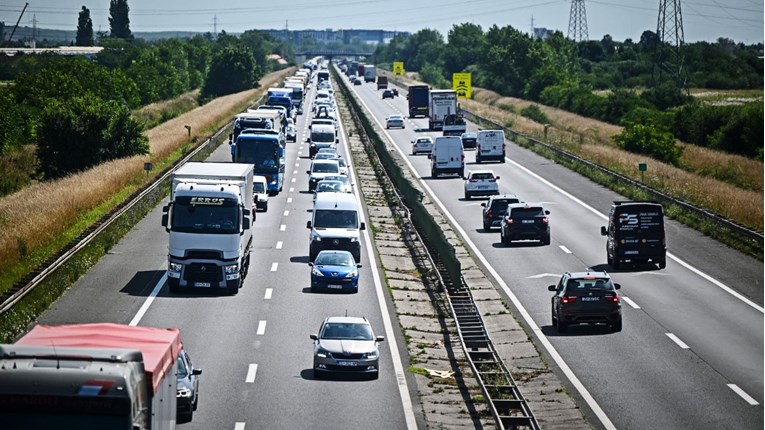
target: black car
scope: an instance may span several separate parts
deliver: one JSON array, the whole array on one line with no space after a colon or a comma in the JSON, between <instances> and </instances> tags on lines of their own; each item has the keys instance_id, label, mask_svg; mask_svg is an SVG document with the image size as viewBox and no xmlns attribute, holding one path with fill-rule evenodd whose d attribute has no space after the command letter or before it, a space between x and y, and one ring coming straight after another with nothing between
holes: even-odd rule
<instances>
[{"instance_id":1,"label":"black car","mask_svg":"<svg viewBox=\"0 0 765 430\"><path fill-rule=\"evenodd\" d=\"M392 90L388 89L387 89L383 91L382 95L382 99L390 98L394 98L395 96Z\"/></svg>"},{"instance_id":2,"label":"black car","mask_svg":"<svg viewBox=\"0 0 765 430\"><path fill-rule=\"evenodd\" d=\"M355 78L353 82L354 85L362 85L362 80L358 78Z\"/></svg>"},{"instance_id":3,"label":"black car","mask_svg":"<svg viewBox=\"0 0 765 430\"><path fill-rule=\"evenodd\" d=\"M607 236L606 250L607 258L607 263L615 269L619 269L621 265L628 262L632 264L647 263L657 264L660 269L664 269L666 265L666 248L663 209L661 204L654 202L628 201L615 201L611 207L608 220L608 226L601 226L601 235Z\"/></svg>"},{"instance_id":4,"label":"black car","mask_svg":"<svg viewBox=\"0 0 765 430\"><path fill-rule=\"evenodd\" d=\"M177 414L179 418L183 418L188 421L192 420L194 411L197 410L198 404L199 377L203 370L193 368L190 358L184 349L182 350L177 359L177 371L176 375L177 379Z\"/></svg>"},{"instance_id":5,"label":"black car","mask_svg":"<svg viewBox=\"0 0 765 430\"><path fill-rule=\"evenodd\" d=\"M477 134L475 133L462 133L461 138L463 146L463 148L468 149L468 148L475 149L477 145Z\"/></svg>"},{"instance_id":6,"label":"black car","mask_svg":"<svg viewBox=\"0 0 765 430\"><path fill-rule=\"evenodd\" d=\"M502 219L505 214L509 204L520 203L520 201L518 197L512 194L502 194L504 195L490 196L488 201L481 204L483 208L482 215L484 231L488 231L493 227L500 227Z\"/></svg>"},{"instance_id":7,"label":"black car","mask_svg":"<svg viewBox=\"0 0 765 430\"><path fill-rule=\"evenodd\" d=\"M513 240L538 240L544 245L550 245L550 233L549 216L550 212L544 208L541 204L519 203L509 204L503 217L501 223L501 242L505 245L510 246Z\"/></svg>"},{"instance_id":8,"label":"black car","mask_svg":"<svg viewBox=\"0 0 765 430\"><path fill-rule=\"evenodd\" d=\"M621 288L620 284L613 283L609 275L605 272L583 272L571 273L567 272L561 278L558 284L548 286L548 290L556 293L551 300L551 308L552 325L556 327L559 332L565 332L569 325L576 324L608 324L614 333L622 330L621 300L617 290Z\"/></svg>"}]
</instances>

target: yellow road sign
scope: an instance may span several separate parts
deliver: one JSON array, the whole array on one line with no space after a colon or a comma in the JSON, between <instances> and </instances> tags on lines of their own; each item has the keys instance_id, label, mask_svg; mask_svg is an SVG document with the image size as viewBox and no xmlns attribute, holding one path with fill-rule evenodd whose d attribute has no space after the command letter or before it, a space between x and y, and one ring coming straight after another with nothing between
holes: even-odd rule
<instances>
[{"instance_id":1,"label":"yellow road sign","mask_svg":"<svg viewBox=\"0 0 765 430\"><path fill-rule=\"evenodd\" d=\"M404 74L404 63L402 62L393 62L393 75L396 76L403 76Z\"/></svg>"},{"instance_id":2,"label":"yellow road sign","mask_svg":"<svg viewBox=\"0 0 765 430\"><path fill-rule=\"evenodd\" d=\"M457 93L458 98L465 98L470 99L472 96L471 73L453 73L453 88Z\"/></svg>"}]
</instances>

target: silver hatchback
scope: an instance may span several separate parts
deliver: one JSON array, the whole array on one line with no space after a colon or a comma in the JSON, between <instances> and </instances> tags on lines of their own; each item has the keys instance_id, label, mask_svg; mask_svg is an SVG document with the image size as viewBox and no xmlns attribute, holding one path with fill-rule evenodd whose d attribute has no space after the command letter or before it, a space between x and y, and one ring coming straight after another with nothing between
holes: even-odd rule
<instances>
[{"instance_id":1,"label":"silver hatchback","mask_svg":"<svg viewBox=\"0 0 765 430\"><path fill-rule=\"evenodd\" d=\"M352 373L368 375L372 379L377 379L379 374L379 351L378 344L385 339L381 336L375 337L369 322L364 317L351 317L336 316L325 318L318 333L309 336L314 342L314 351L313 366L314 378L320 379L327 373Z\"/></svg>"}]
</instances>

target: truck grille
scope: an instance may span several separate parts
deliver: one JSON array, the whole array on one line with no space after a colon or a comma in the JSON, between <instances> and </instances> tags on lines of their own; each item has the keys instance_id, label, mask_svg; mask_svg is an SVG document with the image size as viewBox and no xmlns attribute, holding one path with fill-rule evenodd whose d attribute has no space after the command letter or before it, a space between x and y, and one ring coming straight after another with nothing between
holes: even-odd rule
<instances>
[{"instance_id":1,"label":"truck grille","mask_svg":"<svg viewBox=\"0 0 765 430\"><path fill-rule=\"evenodd\" d=\"M188 250L186 254L186 258L195 259L212 259L223 260L222 253L218 251L202 250Z\"/></svg>"},{"instance_id":2,"label":"truck grille","mask_svg":"<svg viewBox=\"0 0 765 430\"><path fill-rule=\"evenodd\" d=\"M216 283L222 281L222 271L220 267L214 264L207 264L195 263L187 266L184 272L184 279L188 281L197 282L207 282Z\"/></svg>"}]
</instances>

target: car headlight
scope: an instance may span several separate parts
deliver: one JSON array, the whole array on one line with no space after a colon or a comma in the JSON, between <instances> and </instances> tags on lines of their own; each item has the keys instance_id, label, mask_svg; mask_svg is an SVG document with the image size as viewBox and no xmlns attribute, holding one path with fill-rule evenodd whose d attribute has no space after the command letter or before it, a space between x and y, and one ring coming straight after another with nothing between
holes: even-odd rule
<instances>
[{"instance_id":1,"label":"car headlight","mask_svg":"<svg viewBox=\"0 0 765 430\"><path fill-rule=\"evenodd\" d=\"M351 271L345 276L348 278L352 278L356 276L357 276L358 272L356 271Z\"/></svg>"},{"instance_id":2,"label":"car headlight","mask_svg":"<svg viewBox=\"0 0 765 430\"><path fill-rule=\"evenodd\" d=\"M311 274L318 277L324 277L323 273L318 269L317 268L313 268Z\"/></svg>"},{"instance_id":3,"label":"car headlight","mask_svg":"<svg viewBox=\"0 0 765 430\"><path fill-rule=\"evenodd\" d=\"M358 242L359 240L359 238L357 237L351 237L350 240L350 242Z\"/></svg>"},{"instance_id":4,"label":"car headlight","mask_svg":"<svg viewBox=\"0 0 765 430\"><path fill-rule=\"evenodd\" d=\"M314 232L313 232L311 236L311 240L314 241L321 242L322 239L321 236Z\"/></svg>"},{"instance_id":5,"label":"car headlight","mask_svg":"<svg viewBox=\"0 0 765 430\"><path fill-rule=\"evenodd\" d=\"M316 352L316 356L322 358L326 358L331 357L331 353L328 351L320 347L319 347Z\"/></svg>"},{"instance_id":6,"label":"car headlight","mask_svg":"<svg viewBox=\"0 0 765 430\"><path fill-rule=\"evenodd\" d=\"M240 272L239 271L238 264L233 264L235 265L230 265L224 266L224 270L226 274L231 274Z\"/></svg>"},{"instance_id":7,"label":"car headlight","mask_svg":"<svg viewBox=\"0 0 765 430\"><path fill-rule=\"evenodd\" d=\"M187 388L179 388L177 391L177 397L190 397L191 395L191 390Z\"/></svg>"},{"instance_id":8,"label":"car headlight","mask_svg":"<svg viewBox=\"0 0 765 430\"><path fill-rule=\"evenodd\" d=\"M180 272L182 269L183 265L179 263L168 262L168 270L172 272Z\"/></svg>"},{"instance_id":9,"label":"car headlight","mask_svg":"<svg viewBox=\"0 0 765 430\"><path fill-rule=\"evenodd\" d=\"M369 359L377 359L379 356L379 352L377 351L372 351L374 352L369 352L364 355L364 358Z\"/></svg>"}]
</instances>

